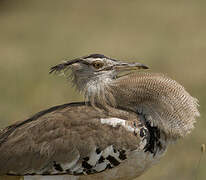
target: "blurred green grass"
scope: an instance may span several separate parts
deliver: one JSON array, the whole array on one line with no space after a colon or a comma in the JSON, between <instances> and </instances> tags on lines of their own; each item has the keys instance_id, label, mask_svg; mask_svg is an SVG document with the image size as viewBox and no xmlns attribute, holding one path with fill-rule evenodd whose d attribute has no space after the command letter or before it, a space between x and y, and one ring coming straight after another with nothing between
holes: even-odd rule
<instances>
[{"instance_id":1,"label":"blurred green grass","mask_svg":"<svg viewBox=\"0 0 206 180\"><path fill-rule=\"evenodd\" d=\"M121 0L117 1L71 0L70 1L64 0L60 1L50 0L32 0L28 1L24 0L15 1L9 0L0 0L0 7L0 110L0 127L4 127L15 121L24 119L41 110L59 104L75 101L79 101L83 99L63 78L48 75L49 67L58 63L66 57L70 58L77 57L92 53L101 53L122 60L142 62L150 67L152 71L165 73L185 86L191 94L199 99L201 116L199 119L195 129L191 135L171 146L163 159L140 178L141 180L182 179L194 180L196 172L199 180L205 179L206 175L206 158L204 154L199 169L196 170L200 154L200 145L206 142L206 137L205 133L206 125L205 119L206 107L206 32L205 12L206 1L200 0L187 0L125 1Z\"/></svg>"}]
</instances>

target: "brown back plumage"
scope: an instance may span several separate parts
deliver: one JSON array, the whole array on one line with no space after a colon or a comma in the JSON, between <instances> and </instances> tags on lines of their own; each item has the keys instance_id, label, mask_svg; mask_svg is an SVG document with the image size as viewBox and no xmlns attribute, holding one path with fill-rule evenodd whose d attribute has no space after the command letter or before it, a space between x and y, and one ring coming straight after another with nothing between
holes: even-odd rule
<instances>
[{"instance_id":1,"label":"brown back plumage","mask_svg":"<svg viewBox=\"0 0 206 180\"><path fill-rule=\"evenodd\" d=\"M138 118L135 113L129 113L125 111L118 111L118 114L97 111L89 105L84 105L84 103L72 103L54 107L47 110L43 111L24 121L18 122L9 127L5 128L0 134L0 174L17 174L21 175L28 174L37 174L50 173L52 170L54 160L61 163L70 163L79 156L79 161L88 156L95 147L97 147L102 150L112 145L118 149L126 149L133 150L138 148L140 141L137 135L128 131L120 125L115 127L106 124L102 124L100 120L102 118L109 118L113 117L125 119L133 124L135 122L139 122Z\"/></svg>"}]
</instances>

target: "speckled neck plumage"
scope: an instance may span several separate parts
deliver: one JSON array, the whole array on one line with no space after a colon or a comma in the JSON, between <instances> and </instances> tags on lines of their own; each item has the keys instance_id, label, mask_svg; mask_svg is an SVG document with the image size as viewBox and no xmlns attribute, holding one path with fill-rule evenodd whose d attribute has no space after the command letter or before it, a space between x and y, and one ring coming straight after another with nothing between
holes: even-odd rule
<instances>
[{"instance_id":1,"label":"speckled neck plumage","mask_svg":"<svg viewBox=\"0 0 206 180\"><path fill-rule=\"evenodd\" d=\"M162 74L155 73L151 73L139 72L140 73L135 73L116 79L111 80L104 83L99 83L95 85L89 86L86 92L86 96L92 104L93 106L97 106L106 107L106 109L110 108L120 107L126 109L131 110L137 113L145 115L150 123L154 126L156 126L168 135L168 137L176 138L185 136L193 129L195 121L196 116L200 116L197 108L198 104L197 99L193 98L182 86L175 81L169 78Z\"/></svg>"}]
</instances>

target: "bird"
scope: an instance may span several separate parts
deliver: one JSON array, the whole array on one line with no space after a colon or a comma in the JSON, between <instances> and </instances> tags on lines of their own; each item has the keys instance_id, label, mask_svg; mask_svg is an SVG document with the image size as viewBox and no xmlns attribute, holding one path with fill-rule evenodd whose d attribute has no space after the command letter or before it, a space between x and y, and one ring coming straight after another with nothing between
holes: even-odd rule
<instances>
[{"instance_id":1,"label":"bird","mask_svg":"<svg viewBox=\"0 0 206 180\"><path fill-rule=\"evenodd\" d=\"M198 100L190 95L179 83L163 74L150 72L146 65L136 62L127 62L111 58L101 54L91 54L69 60L67 59L63 62L50 68L50 74L56 74L63 75L84 97L84 101L80 102L74 102L56 106L50 108L39 112L27 119L22 121L16 122L0 131L0 175L19 176L24 176L24 180L44 180L49 179L54 180L58 179L63 180L131 180L141 175L154 164L158 162L168 149L169 144L179 139L184 137L192 131L197 118L200 114L198 110Z\"/></svg>"}]
</instances>

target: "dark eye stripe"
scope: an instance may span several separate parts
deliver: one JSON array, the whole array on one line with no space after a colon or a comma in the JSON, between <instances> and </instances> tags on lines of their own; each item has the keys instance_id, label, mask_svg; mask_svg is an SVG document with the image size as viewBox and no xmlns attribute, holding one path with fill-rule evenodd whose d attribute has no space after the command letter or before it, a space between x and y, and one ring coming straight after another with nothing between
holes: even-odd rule
<instances>
[{"instance_id":1,"label":"dark eye stripe","mask_svg":"<svg viewBox=\"0 0 206 180\"><path fill-rule=\"evenodd\" d=\"M113 61L117 61L117 60L106 56L101 54L91 54L87 56L83 56L82 59L92 58L96 59L94 58L98 58L103 59L103 58L108 59Z\"/></svg>"},{"instance_id":2,"label":"dark eye stripe","mask_svg":"<svg viewBox=\"0 0 206 180\"><path fill-rule=\"evenodd\" d=\"M75 63L79 63L80 62L87 65L89 65L91 64L86 61L82 59L78 58L79 59L75 59L68 61L65 62L57 65L50 68L50 73L49 71L50 74L54 72L59 72L65 69L69 66Z\"/></svg>"},{"instance_id":3,"label":"dark eye stripe","mask_svg":"<svg viewBox=\"0 0 206 180\"><path fill-rule=\"evenodd\" d=\"M109 58L101 54L91 54L82 58L85 58L83 59L90 58L105 58L109 59Z\"/></svg>"}]
</instances>

